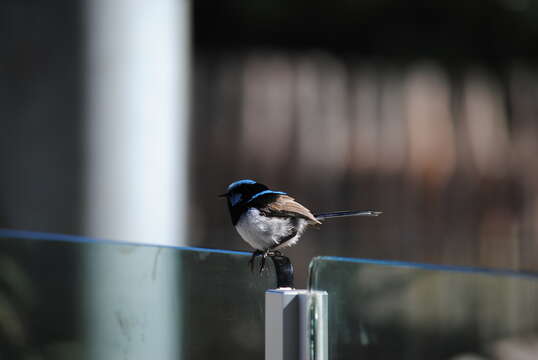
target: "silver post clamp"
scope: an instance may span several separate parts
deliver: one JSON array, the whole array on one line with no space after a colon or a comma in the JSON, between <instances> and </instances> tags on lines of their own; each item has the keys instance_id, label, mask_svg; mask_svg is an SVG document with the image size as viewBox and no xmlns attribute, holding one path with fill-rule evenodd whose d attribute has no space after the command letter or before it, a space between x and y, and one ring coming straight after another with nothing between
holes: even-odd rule
<instances>
[{"instance_id":1,"label":"silver post clamp","mask_svg":"<svg viewBox=\"0 0 538 360\"><path fill-rule=\"evenodd\" d=\"M302 290L293 289L293 268L288 258L283 256L272 257L275 267L277 278L278 288L265 291L265 360L328 360L328 294L324 291Z\"/></svg>"}]
</instances>

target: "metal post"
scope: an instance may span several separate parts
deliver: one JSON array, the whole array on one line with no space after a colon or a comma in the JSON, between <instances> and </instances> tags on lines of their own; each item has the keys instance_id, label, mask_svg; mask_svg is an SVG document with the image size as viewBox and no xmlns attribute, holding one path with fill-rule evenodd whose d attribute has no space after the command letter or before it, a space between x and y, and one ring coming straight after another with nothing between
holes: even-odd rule
<instances>
[{"instance_id":1,"label":"metal post","mask_svg":"<svg viewBox=\"0 0 538 360\"><path fill-rule=\"evenodd\" d=\"M328 360L328 335L327 304L328 294L324 291L297 290L289 288L280 288L266 291L265 334L265 360Z\"/></svg>"}]
</instances>

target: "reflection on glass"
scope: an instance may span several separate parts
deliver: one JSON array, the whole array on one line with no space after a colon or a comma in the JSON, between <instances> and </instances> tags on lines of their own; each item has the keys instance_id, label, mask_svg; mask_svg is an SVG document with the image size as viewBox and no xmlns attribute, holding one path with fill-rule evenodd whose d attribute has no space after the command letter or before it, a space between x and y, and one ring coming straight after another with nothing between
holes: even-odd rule
<instances>
[{"instance_id":1,"label":"reflection on glass","mask_svg":"<svg viewBox=\"0 0 538 360\"><path fill-rule=\"evenodd\" d=\"M119 243L67 236L0 230L0 359L147 359L149 353L160 359L206 359L218 355L219 359L262 358L264 350L264 292L276 283L272 268L262 274L251 273L248 267L249 254L243 253L190 248L160 247Z\"/></svg>"},{"instance_id":2,"label":"reflection on glass","mask_svg":"<svg viewBox=\"0 0 538 360\"><path fill-rule=\"evenodd\" d=\"M538 359L538 277L527 274L471 269L463 269L425 265L325 257L318 257L311 262L310 275L310 288L316 290L326 290L329 295L329 356L333 359L481 359Z\"/></svg>"}]
</instances>

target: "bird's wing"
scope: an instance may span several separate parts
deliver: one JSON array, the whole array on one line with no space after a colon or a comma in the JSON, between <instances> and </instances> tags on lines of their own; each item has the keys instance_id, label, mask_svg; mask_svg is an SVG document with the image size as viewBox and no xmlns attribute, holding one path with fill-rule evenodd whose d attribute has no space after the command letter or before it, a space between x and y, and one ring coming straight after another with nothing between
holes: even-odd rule
<instances>
[{"instance_id":1,"label":"bird's wing","mask_svg":"<svg viewBox=\"0 0 538 360\"><path fill-rule=\"evenodd\" d=\"M259 208L261 212L266 214L270 216L298 216L306 219L309 223L314 224L321 224L307 208L297 202L291 197L287 195L279 195L277 196L273 196L269 199L260 199L261 203L259 204Z\"/></svg>"}]
</instances>

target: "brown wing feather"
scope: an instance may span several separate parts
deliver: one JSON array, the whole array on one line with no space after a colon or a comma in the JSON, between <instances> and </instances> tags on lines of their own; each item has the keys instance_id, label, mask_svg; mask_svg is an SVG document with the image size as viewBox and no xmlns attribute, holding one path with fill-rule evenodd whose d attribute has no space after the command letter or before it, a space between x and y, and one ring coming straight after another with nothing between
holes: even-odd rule
<instances>
[{"instance_id":1,"label":"brown wing feather","mask_svg":"<svg viewBox=\"0 0 538 360\"><path fill-rule=\"evenodd\" d=\"M289 216L298 215L308 220L312 224L321 224L307 208L297 202L291 197L287 195L279 195L278 197L269 203L268 203L262 208L260 210L274 216Z\"/></svg>"}]
</instances>

